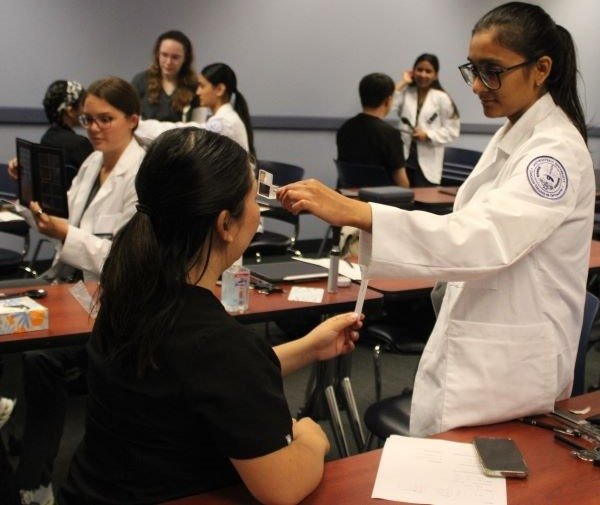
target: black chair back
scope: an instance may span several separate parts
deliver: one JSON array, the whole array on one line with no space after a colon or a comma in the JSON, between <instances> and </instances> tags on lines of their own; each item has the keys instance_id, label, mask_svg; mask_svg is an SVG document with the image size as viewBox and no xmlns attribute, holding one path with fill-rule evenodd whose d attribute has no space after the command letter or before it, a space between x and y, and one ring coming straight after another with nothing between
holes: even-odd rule
<instances>
[{"instance_id":1,"label":"black chair back","mask_svg":"<svg viewBox=\"0 0 600 505\"><path fill-rule=\"evenodd\" d=\"M388 186L395 184L388 172L382 166L352 163L339 160L334 160L337 169L338 181L338 188L360 188L365 187Z\"/></svg>"},{"instance_id":2,"label":"black chair back","mask_svg":"<svg viewBox=\"0 0 600 505\"><path fill-rule=\"evenodd\" d=\"M18 186L17 182L11 179L8 174L8 168L7 164L0 163L0 197L5 198L12 199L16 198L18 191Z\"/></svg>"},{"instance_id":3,"label":"black chair back","mask_svg":"<svg viewBox=\"0 0 600 505\"><path fill-rule=\"evenodd\" d=\"M481 156L482 152L467 149L447 147L444 151L444 157L441 184L447 186L460 186L469 175Z\"/></svg>"}]
</instances>

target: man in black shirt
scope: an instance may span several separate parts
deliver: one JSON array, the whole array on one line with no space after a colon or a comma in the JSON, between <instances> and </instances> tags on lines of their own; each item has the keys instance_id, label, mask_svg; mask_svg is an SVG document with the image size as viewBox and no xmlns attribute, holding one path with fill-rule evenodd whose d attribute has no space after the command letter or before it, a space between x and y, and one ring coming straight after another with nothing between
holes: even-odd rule
<instances>
[{"instance_id":1,"label":"man in black shirt","mask_svg":"<svg viewBox=\"0 0 600 505\"><path fill-rule=\"evenodd\" d=\"M406 173L402 142L399 130L383 120L391 109L395 83L388 75L380 73L374 73L363 77L359 85L359 91L362 107L362 112L344 123L337 133L338 160L354 163L381 166L390 174L391 181L398 186L408 187L409 183Z\"/></svg>"}]
</instances>

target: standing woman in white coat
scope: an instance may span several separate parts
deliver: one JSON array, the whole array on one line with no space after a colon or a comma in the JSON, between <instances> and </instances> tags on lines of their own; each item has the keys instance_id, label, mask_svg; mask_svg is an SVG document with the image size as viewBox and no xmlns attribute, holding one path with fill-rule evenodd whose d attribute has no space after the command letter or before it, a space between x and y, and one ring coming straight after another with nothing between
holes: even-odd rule
<instances>
[{"instance_id":1,"label":"standing woman in white coat","mask_svg":"<svg viewBox=\"0 0 600 505\"><path fill-rule=\"evenodd\" d=\"M279 197L292 212L309 211L334 225L349 225L361 228L361 261L368 277L419 277L448 281L439 315L420 362L415 381L410 423L412 434L422 436L462 426L485 424L551 411L556 400L567 398L571 394L575 359L583 317L595 198L595 187L592 162L586 143L586 126L577 91L577 68L574 44L568 30L556 24L541 7L515 1L493 9L475 25L469 47L469 61L459 69L481 102L486 117L508 119L493 137L474 170L460 188L452 214L440 216L347 199L314 180L300 182L279 189Z\"/></svg>"},{"instance_id":2,"label":"standing woman in white coat","mask_svg":"<svg viewBox=\"0 0 600 505\"><path fill-rule=\"evenodd\" d=\"M87 90L80 122L86 130L95 150L83 163L68 192L69 220L46 214L36 201L31 203L31 210L41 232L60 241L55 264L44 276L47 281L68 281L83 277L87 280L98 280L102 267L110 249L112 236L127 222L136 211L135 177L145 153L134 138L133 133L137 125L140 111L140 101L132 85L118 77L110 77L93 82ZM87 367L87 354L83 346L25 352L23 358L25 402L27 407L21 454L15 477L23 503L53 503L52 481L53 463L58 451L66 413L67 389L85 390L85 371Z\"/></svg>"},{"instance_id":3,"label":"standing woman in white coat","mask_svg":"<svg viewBox=\"0 0 600 505\"><path fill-rule=\"evenodd\" d=\"M252 156L256 156L253 140L253 134L248 105L244 97L238 89L236 73L229 66L223 63L213 63L203 68L198 78L199 84L197 92L200 98L201 106L210 108L213 114L208 120L206 124L207 129L228 136L244 147Z\"/></svg>"},{"instance_id":4,"label":"standing woman in white coat","mask_svg":"<svg viewBox=\"0 0 600 505\"><path fill-rule=\"evenodd\" d=\"M205 123L189 122L171 122L152 120L141 120L135 136L144 144L148 144L162 133L170 129L191 126L206 129L230 138L236 142L254 157L256 156L248 104L238 88L236 74L229 66L223 63L213 63L203 68L198 77L198 86L196 92L200 99L201 107L209 109L212 114Z\"/></svg>"},{"instance_id":5,"label":"standing woman in white coat","mask_svg":"<svg viewBox=\"0 0 600 505\"><path fill-rule=\"evenodd\" d=\"M400 118L399 127L403 141L407 172L411 187L420 187L437 185L441 182L444 151L444 146L457 138L460 131L460 122L458 110L450 97L442 87L439 80L439 61L436 55L424 53L416 59L412 69L403 73L403 78L397 83L394 98L394 106Z\"/></svg>"}]
</instances>

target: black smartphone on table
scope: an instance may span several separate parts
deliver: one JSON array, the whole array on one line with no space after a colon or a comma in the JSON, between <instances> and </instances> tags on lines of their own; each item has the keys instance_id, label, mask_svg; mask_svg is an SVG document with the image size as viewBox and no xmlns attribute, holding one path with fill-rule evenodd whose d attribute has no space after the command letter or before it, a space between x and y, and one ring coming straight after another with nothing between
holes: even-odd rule
<instances>
[{"instance_id":1,"label":"black smartphone on table","mask_svg":"<svg viewBox=\"0 0 600 505\"><path fill-rule=\"evenodd\" d=\"M527 477L528 473L528 468L522 455L516 443L511 438L497 438L475 437L473 442L484 472L488 476L523 478Z\"/></svg>"}]
</instances>

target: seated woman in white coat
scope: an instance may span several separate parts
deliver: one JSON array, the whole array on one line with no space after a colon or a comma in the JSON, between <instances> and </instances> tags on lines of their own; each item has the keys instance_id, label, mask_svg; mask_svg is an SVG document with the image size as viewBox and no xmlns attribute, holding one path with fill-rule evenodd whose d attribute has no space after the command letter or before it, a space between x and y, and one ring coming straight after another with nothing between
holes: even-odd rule
<instances>
[{"instance_id":1,"label":"seated woman in white coat","mask_svg":"<svg viewBox=\"0 0 600 505\"><path fill-rule=\"evenodd\" d=\"M228 137L235 141L252 155L256 156L253 140L253 134L247 102L238 88L236 74L229 66L223 63L213 63L203 68L198 77L199 84L196 93L200 98L201 106L209 108L212 114L205 123L161 122L154 120L142 120L135 135L145 144L149 143L160 134L169 129L186 126L193 126L210 130Z\"/></svg>"},{"instance_id":2,"label":"seated woman in white coat","mask_svg":"<svg viewBox=\"0 0 600 505\"><path fill-rule=\"evenodd\" d=\"M80 122L86 130L95 150L83 163L68 192L69 220L46 214L37 202L32 202L30 207L37 227L40 232L60 242L55 263L45 277L51 280L71 280L74 269L81 271L85 280L97 280L111 244L112 235L135 213L136 195L134 185L134 179L145 152L135 139L133 134L139 118L140 103L134 88L128 82L116 77L111 77L94 82L87 91Z\"/></svg>"},{"instance_id":3,"label":"seated woman in white coat","mask_svg":"<svg viewBox=\"0 0 600 505\"><path fill-rule=\"evenodd\" d=\"M407 172L411 187L418 187L438 185L441 180L445 145L453 141L459 136L460 128L459 113L453 101L441 85L439 79L439 61L436 55L425 53L416 58L412 69L404 72L403 77L396 85L393 107L400 118L399 127L403 141Z\"/></svg>"},{"instance_id":4,"label":"seated woman in white coat","mask_svg":"<svg viewBox=\"0 0 600 505\"><path fill-rule=\"evenodd\" d=\"M136 211L135 177L145 153L133 136L139 118L140 104L136 90L126 81L115 76L93 82L88 89L79 121L86 130L95 150L83 163L68 192L69 220L46 214L36 201L31 203L32 213L41 232L60 241L55 264L44 276L46 280L63 281L74 280L82 276L87 280L98 280L103 265L111 246L111 239ZM87 367L87 355L83 346L69 348L25 352L23 358L25 402L27 407L21 455L15 476L23 503L52 503L52 481L53 463L58 451L66 412L67 390L85 390L85 371Z\"/></svg>"},{"instance_id":5,"label":"seated woman in white coat","mask_svg":"<svg viewBox=\"0 0 600 505\"><path fill-rule=\"evenodd\" d=\"M594 173L588 148L585 122L577 91L577 68L574 44L568 31L556 24L540 6L514 2L493 9L476 24L470 41L468 62L461 67L462 76L481 101L486 117L508 119L490 142L476 167L458 191L453 213L441 216L347 199L314 180L296 183L279 189L279 199L293 212L308 211L335 225L351 225L361 229L361 260L369 277L418 277L448 281L437 321L421 358L415 381L410 422L413 435L424 436L462 426L492 423L551 411L555 402L571 394L575 359L583 316L595 197Z\"/></svg>"}]
</instances>

